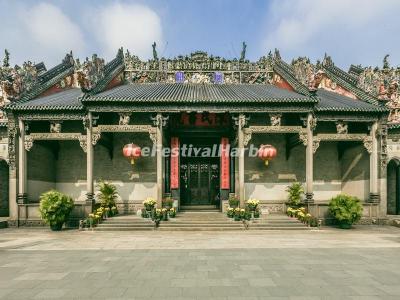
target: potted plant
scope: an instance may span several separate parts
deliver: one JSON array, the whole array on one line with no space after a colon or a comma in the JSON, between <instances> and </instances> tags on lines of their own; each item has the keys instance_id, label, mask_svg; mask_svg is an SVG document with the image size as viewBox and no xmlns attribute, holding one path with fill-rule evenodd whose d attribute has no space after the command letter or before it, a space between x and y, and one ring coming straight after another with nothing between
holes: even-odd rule
<instances>
[{"instance_id":1,"label":"potted plant","mask_svg":"<svg viewBox=\"0 0 400 300\"><path fill-rule=\"evenodd\" d=\"M253 213L254 218L260 218L261 212L261 211L258 207Z\"/></svg>"},{"instance_id":2,"label":"potted plant","mask_svg":"<svg viewBox=\"0 0 400 300\"><path fill-rule=\"evenodd\" d=\"M252 212L248 210L245 210L242 217L244 221L245 220L249 221L250 220L252 216Z\"/></svg>"},{"instance_id":3,"label":"potted plant","mask_svg":"<svg viewBox=\"0 0 400 300\"><path fill-rule=\"evenodd\" d=\"M227 209L227 215L229 218L233 218L234 216L234 208L230 207Z\"/></svg>"},{"instance_id":4,"label":"potted plant","mask_svg":"<svg viewBox=\"0 0 400 300\"><path fill-rule=\"evenodd\" d=\"M343 194L339 194L339 195L331 199L329 206L329 212L333 217L341 228L345 229L349 229L355 223L361 219L362 213L362 206L359 199L355 197Z\"/></svg>"},{"instance_id":5,"label":"potted plant","mask_svg":"<svg viewBox=\"0 0 400 300\"><path fill-rule=\"evenodd\" d=\"M168 209L166 208L162 208L162 220L164 221L168 221Z\"/></svg>"},{"instance_id":6,"label":"potted plant","mask_svg":"<svg viewBox=\"0 0 400 300\"><path fill-rule=\"evenodd\" d=\"M144 208L142 208L141 211L141 216L144 218L149 218L149 214L147 210Z\"/></svg>"},{"instance_id":7,"label":"potted plant","mask_svg":"<svg viewBox=\"0 0 400 300\"><path fill-rule=\"evenodd\" d=\"M171 196L166 197L165 199L163 199L162 203L163 207L167 208L168 209L172 208L173 206L173 200Z\"/></svg>"},{"instance_id":8,"label":"potted plant","mask_svg":"<svg viewBox=\"0 0 400 300\"><path fill-rule=\"evenodd\" d=\"M112 216L114 216L118 214L118 211L116 206L112 206L114 207L111 207Z\"/></svg>"},{"instance_id":9,"label":"potted plant","mask_svg":"<svg viewBox=\"0 0 400 300\"><path fill-rule=\"evenodd\" d=\"M230 194L228 199L229 207L234 208L234 209L238 207L239 205L239 201L238 197L234 194Z\"/></svg>"},{"instance_id":10,"label":"potted plant","mask_svg":"<svg viewBox=\"0 0 400 300\"><path fill-rule=\"evenodd\" d=\"M72 198L66 195L54 190L49 191L44 193L40 196L40 206L39 210L42 218L45 222L45 223L49 224L51 229L55 231L61 230L62 226L68 218L73 208L74 204Z\"/></svg>"},{"instance_id":11,"label":"potted plant","mask_svg":"<svg viewBox=\"0 0 400 300\"><path fill-rule=\"evenodd\" d=\"M143 201L143 204L145 208L147 211L151 211L155 208L156 204L157 203L155 199L151 197L148 197L147 199Z\"/></svg>"},{"instance_id":12,"label":"potted plant","mask_svg":"<svg viewBox=\"0 0 400 300\"><path fill-rule=\"evenodd\" d=\"M105 218L107 219L109 217L110 211L110 207L105 207L104 211L105 213Z\"/></svg>"},{"instance_id":13,"label":"potted plant","mask_svg":"<svg viewBox=\"0 0 400 300\"><path fill-rule=\"evenodd\" d=\"M100 202L100 207L105 208L103 209L107 208L111 209L111 208L116 206L116 201L118 198L118 194L116 186L106 181L101 180L97 185L97 186L99 190L97 196L97 198Z\"/></svg>"},{"instance_id":14,"label":"potted plant","mask_svg":"<svg viewBox=\"0 0 400 300\"><path fill-rule=\"evenodd\" d=\"M93 228L94 226L95 219L95 215L92 213L88 215L88 221L90 228Z\"/></svg>"},{"instance_id":15,"label":"potted plant","mask_svg":"<svg viewBox=\"0 0 400 300\"><path fill-rule=\"evenodd\" d=\"M259 200L255 199L250 199L246 201L246 204L250 212L251 210L251 212L255 211L259 204Z\"/></svg>"},{"instance_id":16,"label":"potted plant","mask_svg":"<svg viewBox=\"0 0 400 300\"><path fill-rule=\"evenodd\" d=\"M241 209L238 207L237 206L234 210L234 220L236 221L240 221L241 219Z\"/></svg>"},{"instance_id":17,"label":"potted plant","mask_svg":"<svg viewBox=\"0 0 400 300\"><path fill-rule=\"evenodd\" d=\"M163 214L161 209L154 209L152 212L152 219L155 223L156 226L158 226L163 217Z\"/></svg>"},{"instance_id":18,"label":"potted plant","mask_svg":"<svg viewBox=\"0 0 400 300\"><path fill-rule=\"evenodd\" d=\"M288 193L288 202L286 202L286 206L287 205L290 207L296 208L300 206L304 192L304 190L302 184L298 182L295 182L286 188L286 190Z\"/></svg>"},{"instance_id":19,"label":"potted plant","mask_svg":"<svg viewBox=\"0 0 400 300\"><path fill-rule=\"evenodd\" d=\"M175 218L176 216L176 209L173 207L169 209L169 217L171 218Z\"/></svg>"}]
</instances>

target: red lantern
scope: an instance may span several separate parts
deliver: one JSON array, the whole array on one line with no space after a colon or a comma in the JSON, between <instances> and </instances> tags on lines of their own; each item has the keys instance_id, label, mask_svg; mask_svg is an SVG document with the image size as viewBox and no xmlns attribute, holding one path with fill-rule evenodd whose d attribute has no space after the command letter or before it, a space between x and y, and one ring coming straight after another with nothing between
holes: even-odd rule
<instances>
[{"instance_id":1,"label":"red lantern","mask_svg":"<svg viewBox=\"0 0 400 300\"><path fill-rule=\"evenodd\" d=\"M271 145L261 145L258 151L258 157L263 160L264 160L266 167L268 164L270 159L271 161L277 154L277 149Z\"/></svg>"},{"instance_id":2,"label":"red lantern","mask_svg":"<svg viewBox=\"0 0 400 300\"><path fill-rule=\"evenodd\" d=\"M123 147L123 154L126 158L130 159L131 164L134 165L134 161L135 159L140 157L141 155L141 148L138 146L134 144L128 144Z\"/></svg>"}]
</instances>

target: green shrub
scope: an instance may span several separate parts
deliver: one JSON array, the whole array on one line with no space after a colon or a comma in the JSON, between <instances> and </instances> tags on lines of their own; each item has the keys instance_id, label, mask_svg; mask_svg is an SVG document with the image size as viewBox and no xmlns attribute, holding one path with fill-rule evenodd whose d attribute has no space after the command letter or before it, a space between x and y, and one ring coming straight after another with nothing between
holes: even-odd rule
<instances>
[{"instance_id":1,"label":"green shrub","mask_svg":"<svg viewBox=\"0 0 400 300\"><path fill-rule=\"evenodd\" d=\"M295 182L288 186L286 190L288 193L288 200L287 205L291 207L297 207L301 205L301 202L304 191L302 184L298 182Z\"/></svg>"},{"instance_id":2,"label":"green shrub","mask_svg":"<svg viewBox=\"0 0 400 300\"><path fill-rule=\"evenodd\" d=\"M67 219L73 208L74 204L72 198L59 192L54 190L49 191L44 193L40 196L40 206L39 210L42 218L47 224L49 224L52 230L60 230Z\"/></svg>"},{"instance_id":3,"label":"green shrub","mask_svg":"<svg viewBox=\"0 0 400 300\"><path fill-rule=\"evenodd\" d=\"M104 208L108 207L108 208L112 209L112 207L116 207L116 201L118 198L118 194L116 186L108 182L104 181L100 181L97 185L99 190L97 197L100 202L100 206Z\"/></svg>"},{"instance_id":4,"label":"green shrub","mask_svg":"<svg viewBox=\"0 0 400 300\"><path fill-rule=\"evenodd\" d=\"M229 202L229 207L234 208L238 207L239 206L239 202L240 202L237 196L233 194L231 194L230 196L229 194L228 204Z\"/></svg>"},{"instance_id":5,"label":"green shrub","mask_svg":"<svg viewBox=\"0 0 400 300\"><path fill-rule=\"evenodd\" d=\"M362 213L362 206L359 199L355 197L343 194L339 194L339 195L331 199L329 206L329 211L339 225L343 228L350 228L352 224L353 224L360 220Z\"/></svg>"}]
</instances>

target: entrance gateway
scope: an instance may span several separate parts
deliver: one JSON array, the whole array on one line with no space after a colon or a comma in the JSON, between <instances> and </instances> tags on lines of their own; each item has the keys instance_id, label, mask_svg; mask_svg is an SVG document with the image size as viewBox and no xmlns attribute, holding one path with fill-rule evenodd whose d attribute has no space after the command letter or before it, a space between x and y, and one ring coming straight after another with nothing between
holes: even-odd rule
<instances>
[{"instance_id":1,"label":"entrance gateway","mask_svg":"<svg viewBox=\"0 0 400 300\"><path fill-rule=\"evenodd\" d=\"M223 114L199 113L182 113L171 121L170 135L171 137L171 149L178 148L179 157L171 158L170 161L171 166L170 179L170 186L173 197L179 196L181 206L200 209L209 208L213 209L220 208L220 203L221 195L227 195L233 187L230 186L230 177L232 170L229 170L230 165L229 146L231 138L231 123L229 119L229 115Z\"/></svg>"}]
</instances>

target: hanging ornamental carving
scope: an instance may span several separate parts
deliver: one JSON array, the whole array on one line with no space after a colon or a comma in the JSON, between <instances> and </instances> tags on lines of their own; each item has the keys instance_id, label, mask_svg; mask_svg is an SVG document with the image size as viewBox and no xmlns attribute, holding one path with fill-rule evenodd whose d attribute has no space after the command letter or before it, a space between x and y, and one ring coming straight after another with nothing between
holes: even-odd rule
<instances>
[{"instance_id":1,"label":"hanging ornamental carving","mask_svg":"<svg viewBox=\"0 0 400 300\"><path fill-rule=\"evenodd\" d=\"M79 85L84 92L88 92L104 77L105 71L104 73L105 64L104 59L98 58L97 54L93 54L90 61L88 57L81 65L77 59L76 68L77 78Z\"/></svg>"}]
</instances>

